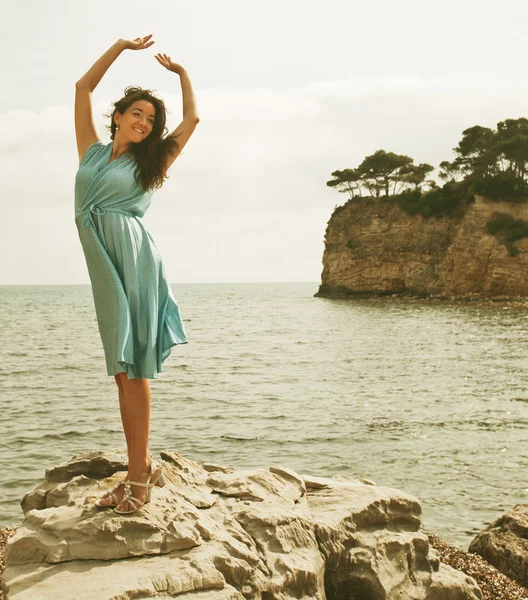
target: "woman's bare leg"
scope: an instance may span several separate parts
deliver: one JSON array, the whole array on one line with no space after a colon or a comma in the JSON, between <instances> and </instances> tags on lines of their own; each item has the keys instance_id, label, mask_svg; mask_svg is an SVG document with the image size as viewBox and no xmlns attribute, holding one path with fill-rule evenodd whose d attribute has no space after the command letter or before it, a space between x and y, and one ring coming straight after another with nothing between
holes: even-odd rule
<instances>
[{"instance_id":1,"label":"woman's bare leg","mask_svg":"<svg viewBox=\"0 0 528 600\"><path fill-rule=\"evenodd\" d=\"M126 441L127 449L128 454L130 454L131 446L131 431L130 422L127 410L127 406L125 400L125 395L124 386L122 380L126 375L126 373L120 373L114 376L117 384L118 388L120 411L124 432Z\"/></svg>"},{"instance_id":2,"label":"woman's bare leg","mask_svg":"<svg viewBox=\"0 0 528 600\"><path fill-rule=\"evenodd\" d=\"M130 422L127 410L124 387L121 379L127 374L123 373L119 373L114 376L118 389L118 393L121 417L126 441L128 454L130 454L131 442L131 431ZM99 501L103 505L107 505L111 503L110 495L108 491ZM124 485L115 492L119 504L124 494ZM124 479L128 479L128 473Z\"/></svg>"},{"instance_id":3,"label":"woman's bare leg","mask_svg":"<svg viewBox=\"0 0 528 600\"><path fill-rule=\"evenodd\" d=\"M128 475L129 479L135 481L146 482L151 463L148 448L151 402L148 380L144 378L130 379L123 372L121 380L124 392L124 413L128 419L128 450L129 466ZM132 485L132 495L140 500L144 500L146 496L146 488ZM126 501L118 505L119 510L130 510L135 507Z\"/></svg>"}]
</instances>

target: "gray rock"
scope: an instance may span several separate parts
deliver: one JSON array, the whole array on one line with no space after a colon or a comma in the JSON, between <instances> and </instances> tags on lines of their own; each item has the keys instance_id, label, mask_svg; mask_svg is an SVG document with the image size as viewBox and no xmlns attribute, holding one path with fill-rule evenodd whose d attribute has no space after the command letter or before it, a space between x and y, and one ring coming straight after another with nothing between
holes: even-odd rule
<instances>
[{"instance_id":1,"label":"gray rock","mask_svg":"<svg viewBox=\"0 0 528 600\"><path fill-rule=\"evenodd\" d=\"M516 505L512 510L493 522L475 537L468 548L470 552L478 554L500 571L523 586L528 586L528 505Z\"/></svg>"},{"instance_id":2,"label":"gray rock","mask_svg":"<svg viewBox=\"0 0 528 600\"><path fill-rule=\"evenodd\" d=\"M229 466L225 466L214 463L205 463L204 462L203 467L207 472L222 471L220 472L231 473L235 471L234 467Z\"/></svg>"},{"instance_id":3,"label":"gray rock","mask_svg":"<svg viewBox=\"0 0 528 600\"><path fill-rule=\"evenodd\" d=\"M113 510L96 508L92 501L117 481L123 462L115 453L97 452L75 457L66 464L47 471L47 480L24 497L25 520L5 545L6 568L2 584L6 600L122 600L156 597L163 598L222 600L338 600L342 598L368 600L477 600L482 597L473 579L438 562L421 529L421 508L418 500L406 494L347 477L304 477L280 465L266 469L237 470L219 465L202 466L168 450L161 454L166 483L164 488L154 488L150 503L133 515L117 515Z\"/></svg>"},{"instance_id":4,"label":"gray rock","mask_svg":"<svg viewBox=\"0 0 528 600\"><path fill-rule=\"evenodd\" d=\"M421 532L421 507L417 499L397 490L351 481L337 481L333 479L317 478L318 486L308 490L308 501L313 519L317 541L325 559L325 589L328 598L349 598L348 593L353 592L352 598L369 599L396 599L459 600L467 598L481 598L481 593L475 581L469 577L445 565L440 564L436 556L430 549L427 536Z\"/></svg>"},{"instance_id":5,"label":"gray rock","mask_svg":"<svg viewBox=\"0 0 528 600\"><path fill-rule=\"evenodd\" d=\"M52 565L30 563L10 569L15 575L15 580L7 583L7 599L24 600L45 600L54 598L67 600L125 600L143 598L159 597L184 599L188 598L203 598L203 600L243 600L244 596L226 583L225 579L211 561L209 549L198 548L178 555L170 554L155 557L146 556L120 561L91 560L87 561L73 561Z\"/></svg>"},{"instance_id":6,"label":"gray rock","mask_svg":"<svg viewBox=\"0 0 528 600\"><path fill-rule=\"evenodd\" d=\"M127 460L126 453L120 453L117 451L95 451L75 457L63 465L59 465L45 472L45 478L47 482L65 482L69 481L74 477L82 474L92 479L99 479L107 477L118 471L127 471Z\"/></svg>"}]
</instances>

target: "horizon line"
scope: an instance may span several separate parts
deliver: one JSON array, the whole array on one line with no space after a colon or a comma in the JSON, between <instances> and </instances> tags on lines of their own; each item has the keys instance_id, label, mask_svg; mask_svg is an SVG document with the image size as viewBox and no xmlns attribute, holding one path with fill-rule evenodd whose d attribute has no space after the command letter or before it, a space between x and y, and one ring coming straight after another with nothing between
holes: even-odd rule
<instances>
[{"instance_id":1,"label":"horizon line","mask_svg":"<svg viewBox=\"0 0 528 600\"><path fill-rule=\"evenodd\" d=\"M212 281L190 282L181 282L175 283L169 282L169 285L203 285L226 284L258 284L271 283L275 284L282 283L286 284L293 283L307 283L320 285L321 282L317 281L306 281L293 280L289 281ZM40 286L91 286L91 283L4 283L6 284L0 283L0 287L7 287Z\"/></svg>"}]
</instances>

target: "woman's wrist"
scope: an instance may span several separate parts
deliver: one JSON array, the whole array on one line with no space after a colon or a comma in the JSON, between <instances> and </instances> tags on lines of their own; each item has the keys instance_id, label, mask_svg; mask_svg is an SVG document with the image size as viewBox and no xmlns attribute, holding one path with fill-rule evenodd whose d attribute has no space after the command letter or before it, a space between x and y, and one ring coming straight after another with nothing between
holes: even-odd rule
<instances>
[{"instance_id":1,"label":"woman's wrist","mask_svg":"<svg viewBox=\"0 0 528 600\"><path fill-rule=\"evenodd\" d=\"M180 76L185 75L187 75L187 73L185 69L179 65L178 64L175 68L171 69L172 72Z\"/></svg>"},{"instance_id":2,"label":"woman's wrist","mask_svg":"<svg viewBox=\"0 0 528 600\"><path fill-rule=\"evenodd\" d=\"M128 48L126 40L122 38L121 38L113 45L116 47L120 50L124 50Z\"/></svg>"}]
</instances>

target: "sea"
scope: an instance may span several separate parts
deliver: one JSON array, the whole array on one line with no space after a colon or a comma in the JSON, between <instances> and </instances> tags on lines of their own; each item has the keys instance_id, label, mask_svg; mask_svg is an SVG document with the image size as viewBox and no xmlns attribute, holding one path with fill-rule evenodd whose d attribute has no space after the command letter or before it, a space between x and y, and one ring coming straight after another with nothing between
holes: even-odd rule
<instances>
[{"instance_id":1,"label":"sea","mask_svg":"<svg viewBox=\"0 0 528 600\"><path fill-rule=\"evenodd\" d=\"M283 466L305 475L358 477L415 495L423 505L423 528L464 549L480 530L514 506L528 501L528 309L509 304L464 304L400 298L334 299L315 297L317 282L289 283L177 284L172 287L184 319L189 344L174 347L158 379L151 381L152 399L150 450L155 458L163 450L174 450L197 462L213 462L244 469ZM21 523L24 517L19 503L25 493L44 481L45 470L82 453L99 449L126 448L114 378L107 376L90 285L0 286L0 527Z\"/></svg>"}]
</instances>

